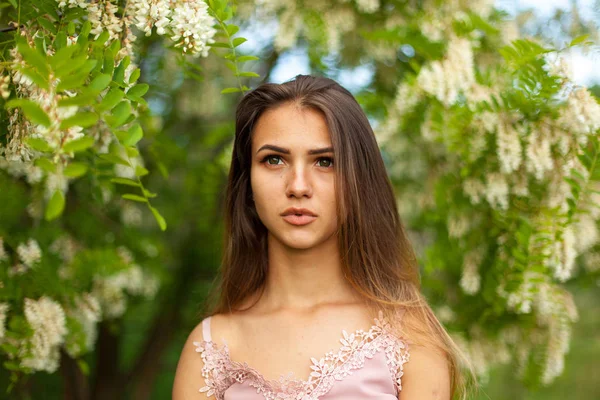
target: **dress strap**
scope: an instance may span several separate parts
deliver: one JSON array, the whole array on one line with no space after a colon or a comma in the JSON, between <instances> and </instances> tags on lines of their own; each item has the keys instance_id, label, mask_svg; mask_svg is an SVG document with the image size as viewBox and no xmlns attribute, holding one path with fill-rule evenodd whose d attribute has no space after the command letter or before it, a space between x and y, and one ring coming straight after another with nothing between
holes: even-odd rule
<instances>
[{"instance_id":1,"label":"dress strap","mask_svg":"<svg viewBox=\"0 0 600 400\"><path fill-rule=\"evenodd\" d=\"M211 316L209 316L202 321L202 327L203 339L208 342L212 340L211 337L210 324L211 320Z\"/></svg>"}]
</instances>

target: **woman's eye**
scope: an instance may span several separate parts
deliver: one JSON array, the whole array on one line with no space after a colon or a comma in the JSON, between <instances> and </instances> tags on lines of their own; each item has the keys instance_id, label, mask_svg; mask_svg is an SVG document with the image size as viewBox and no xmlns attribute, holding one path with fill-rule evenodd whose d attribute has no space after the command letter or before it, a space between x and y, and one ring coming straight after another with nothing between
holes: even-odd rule
<instances>
[{"instance_id":1,"label":"woman's eye","mask_svg":"<svg viewBox=\"0 0 600 400\"><path fill-rule=\"evenodd\" d=\"M268 161L273 159L278 160L280 159L280 157L276 155L271 155L264 158L263 162L267 162L270 165L278 165L278 162L272 163Z\"/></svg>"},{"instance_id":2,"label":"woman's eye","mask_svg":"<svg viewBox=\"0 0 600 400\"><path fill-rule=\"evenodd\" d=\"M324 168L330 167L333 163L333 159L328 157L323 157L318 160L320 164L322 161L326 161L325 165L321 164L319 165L322 167L326 167Z\"/></svg>"}]
</instances>

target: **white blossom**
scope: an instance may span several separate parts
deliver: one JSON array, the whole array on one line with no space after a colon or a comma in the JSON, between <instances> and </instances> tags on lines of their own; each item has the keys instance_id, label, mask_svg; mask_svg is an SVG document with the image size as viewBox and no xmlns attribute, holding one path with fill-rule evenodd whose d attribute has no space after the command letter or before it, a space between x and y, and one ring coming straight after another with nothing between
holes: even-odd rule
<instances>
[{"instance_id":1,"label":"white blossom","mask_svg":"<svg viewBox=\"0 0 600 400\"><path fill-rule=\"evenodd\" d=\"M0 238L0 262L8 260L8 256L6 253L4 246L3 238L1 236Z\"/></svg>"},{"instance_id":2,"label":"white blossom","mask_svg":"<svg viewBox=\"0 0 600 400\"><path fill-rule=\"evenodd\" d=\"M464 181L462 186L464 191L470 199L471 203L475 204L479 204L484 195L486 188L485 184L478 180L473 178L469 178Z\"/></svg>"},{"instance_id":3,"label":"white blossom","mask_svg":"<svg viewBox=\"0 0 600 400\"><path fill-rule=\"evenodd\" d=\"M522 148L519 134L508 117L506 117L501 119L497 127L497 136L496 134L498 152L498 156L502 173L509 174L517 170L521 164L522 158Z\"/></svg>"},{"instance_id":4,"label":"white blossom","mask_svg":"<svg viewBox=\"0 0 600 400\"><path fill-rule=\"evenodd\" d=\"M487 176L487 181L485 191L485 195L486 199L490 205L494 208L502 210L508 210L508 202L509 188L505 176L499 173L492 173Z\"/></svg>"},{"instance_id":5,"label":"white blossom","mask_svg":"<svg viewBox=\"0 0 600 400\"><path fill-rule=\"evenodd\" d=\"M0 303L0 341L1 343L5 335L6 323L6 321L8 313L10 307L8 303Z\"/></svg>"},{"instance_id":6,"label":"white blossom","mask_svg":"<svg viewBox=\"0 0 600 400\"><path fill-rule=\"evenodd\" d=\"M454 37L449 40L446 56L443 60L430 62L421 69L417 78L418 85L426 92L434 96L446 106L450 106L456 102L460 93L468 91L475 81L473 63L473 51L469 40Z\"/></svg>"},{"instance_id":7,"label":"white blossom","mask_svg":"<svg viewBox=\"0 0 600 400\"><path fill-rule=\"evenodd\" d=\"M277 51L282 51L295 45L298 34L302 26L302 20L295 7L289 7L281 15L279 19L279 26L277 34L274 39L274 46Z\"/></svg>"},{"instance_id":8,"label":"white blossom","mask_svg":"<svg viewBox=\"0 0 600 400\"><path fill-rule=\"evenodd\" d=\"M153 27L156 27L158 35L164 35L166 32L165 28L169 25L170 21L171 9L169 0L130 0L128 7L129 7L133 10L134 22L136 27L145 33L146 36L150 36Z\"/></svg>"},{"instance_id":9,"label":"white blossom","mask_svg":"<svg viewBox=\"0 0 600 400\"><path fill-rule=\"evenodd\" d=\"M579 143L583 146L587 143L587 135L596 133L600 128L600 106L597 101L586 88L579 88L570 92L568 97L566 106L562 109L558 122L565 130L576 136Z\"/></svg>"},{"instance_id":10,"label":"white blossom","mask_svg":"<svg viewBox=\"0 0 600 400\"><path fill-rule=\"evenodd\" d=\"M35 239L30 238L26 244L20 243L16 250L20 260L28 267L32 267L41 260L42 254L40 247Z\"/></svg>"},{"instance_id":11,"label":"white blossom","mask_svg":"<svg viewBox=\"0 0 600 400\"><path fill-rule=\"evenodd\" d=\"M86 8L88 4L86 0L62 0L58 2L58 6L63 9L66 5L70 8L78 7L82 8Z\"/></svg>"},{"instance_id":12,"label":"white blossom","mask_svg":"<svg viewBox=\"0 0 600 400\"><path fill-rule=\"evenodd\" d=\"M204 57L208 56L209 44L214 42L213 37L216 32L213 26L214 20L208 13L208 5L202 0L177 1L171 17L171 27L172 34L171 39L175 44L176 47L182 47L183 52L189 54L197 56L201 55Z\"/></svg>"},{"instance_id":13,"label":"white blossom","mask_svg":"<svg viewBox=\"0 0 600 400\"><path fill-rule=\"evenodd\" d=\"M73 310L69 310L68 314L77 320L81 324L85 338L84 346L82 347L75 341L67 344L66 348L68 353L73 357L77 357L89 351L93 350L97 337L97 324L101 319L101 308L100 303L96 297L90 293L85 293L75 299L76 306Z\"/></svg>"},{"instance_id":14,"label":"white blossom","mask_svg":"<svg viewBox=\"0 0 600 400\"><path fill-rule=\"evenodd\" d=\"M131 202L125 202L121 207L121 219L124 224L128 226L141 226L143 219L143 215L141 210L138 206Z\"/></svg>"},{"instance_id":15,"label":"white blossom","mask_svg":"<svg viewBox=\"0 0 600 400\"><path fill-rule=\"evenodd\" d=\"M470 251L464 256L462 274L460 282L460 285L464 292L470 295L476 294L479 290L481 285L481 276L478 270L485 254L484 249L482 248L477 248Z\"/></svg>"},{"instance_id":16,"label":"white blossom","mask_svg":"<svg viewBox=\"0 0 600 400\"><path fill-rule=\"evenodd\" d=\"M59 358L59 347L64 341L64 337L67 332L64 311L60 304L45 296L36 301L28 298L25 299L24 310L25 317L28 323L33 330L33 335L30 340L28 351L20 362L22 366L36 370L45 371L52 373L58 368Z\"/></svg>"},{"instance_id":17,"label":"white blossom","mask_svg":"<svg viewBox=\"0 0 600 400\"><path fill-rule=\"evenodd\" d=\"M75 255L77 248L77 244L73 238L65 234L59 237L50 245L49 250L56 254L58 254L62 260L66 263L71 262Z\"/></svg>"},{"instance_id":18,"label":"white blossom","mask_svg":"<svg viewBox=\"0 0 600 400\"><path fill-rule=\"evenodd\" d=\"M112 3L108 0L101 2L95 2L88 4L87 11L88 9L88 19L92 26L91 32L97 38L101 33L105 31L109 33L109 40L115 40L119 38L119 35L122 31L122 21L116 14L118 11L118 6Z\"/></svg>"},{"instance_id":19,"label":"white blossom","mask_svg":"<svg viewBox=\"0 0 600 400\"><path fill-rule=\"evenodd\" d=\"M468 230L470 226L470 217L465 214L461 214L459 215L449 215L447 223L449 236L452 238L459 238L463 236Z\"/></svg>"},{"instance_id":20,"label":"white blossom","mask_svg":"<svg viewBox=\"0 0 600 400\"><path fill-rule=\"evenodd\" d=\"M558 376L564 371L564 361L565 355L568 351L569 347L571 332L571 328L569 324L558 319L559 320L552 320L549 327L548 336L548 346L544 368L541 379L543 384L548 385Z\"/></svg>"},{"instance_id":21,"label":"white blossom","mask_svg":"<svg viewBox=\"0 0 600 400\"><path fill-rule=\"evenodd\" d=\"M359 11L366 13L372 13L376 12L379 8L380 4L379 0L356 0L357 8L358 6Z\"/></svg>"},{"instance_id":22,"label":"white blossom","mask_svg":"<svg viewBox=\"0 0 600 400\"><path fill-rule=\"evenodd\" d=\"M542 127L538 130L534 129L528 137L528 143L526 149L526 168L528 172L533 173L537 180L541 180L547 171L553 171L554 165L551 153L551 143L549 133Z\"/></svg>"}]
</instances>

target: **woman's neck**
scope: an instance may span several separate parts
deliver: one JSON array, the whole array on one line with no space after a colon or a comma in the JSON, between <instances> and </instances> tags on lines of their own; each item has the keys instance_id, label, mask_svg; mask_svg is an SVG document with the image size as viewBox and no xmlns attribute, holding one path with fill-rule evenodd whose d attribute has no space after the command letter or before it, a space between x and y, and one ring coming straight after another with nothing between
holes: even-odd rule
<instances>
[{"instance_id":1,"label":"woman's neck","mask_svg":"<svg viewBox=\"0 0 600 400\"><path fill-rule=\"evenodd\" d=\"M279 241L269 237L268 250L269 269L264 292L257 304L261 309L272 311L288 309L292 310L308 310L325 304L359 302L359 296L343 275L337 242L333 236L332 239L310 249L291 249L282 245Z\"/></svg>"}]
</instances>

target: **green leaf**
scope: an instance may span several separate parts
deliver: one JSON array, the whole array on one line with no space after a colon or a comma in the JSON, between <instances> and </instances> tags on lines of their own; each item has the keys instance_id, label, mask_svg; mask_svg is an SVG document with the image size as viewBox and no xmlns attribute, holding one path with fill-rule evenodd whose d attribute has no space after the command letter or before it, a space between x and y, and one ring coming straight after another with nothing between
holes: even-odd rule
<instances>
[{"instance_id":1,"label":"green leaf","mask_svg":"<svg viewBox=\"0 0 600 400\"><path fill-rule=\"evenodd\" d=\"M53 195L48 204L45 211L45 220L50 221L61 215L64 209L65 205L65 199L63 194L61 190L56 190Z\"/></svg>"},{"instance_id":2,"label":"green leaf","mask_svg":"<svg viewBox=\"0 0 600 400\"><path fill-rule=\"evenodd\" d=\"M221 91L221 94L233 93L240 92L241 90L240 88L236 88L230 87L231 88L226 88Z\"/></svg>"},{"instance_id":3,"label":"green leaf","mask_svg":"<svg viewBox=\"0 0 600 400\"><path fill-rule=\"evenodd\" d=\"M130 76L129 83L132 84L138 80L141 74L141 72L140 68L136 68L131 74Z\"/></svg>"},{"instance_id":4,"label":"green leaf","mask_svg":"<svg viewBox=\"0 0 600 400\"><path fill-rule=\"evenodd\" d=\"M247 41L247 39L242 37L238 37L233 39L233 46L236 47L237 47Z\"/></svg>"},{"instance_id":5,"label":"green leaf","mask_svg":"<svg viewBox=\"0 0 600 400\"><path fill-rule=\"evenodd\" d=\"M148 91L149 87L149 85L145 83L141 83L134 86L130 88L127 92L127 97L142 97Z\"/></svg>"},{"instance_id":6,"label":"green leaf","mask_svg":"<svg viewBox=\"0 0 600 400\"><path fill-rule=\"evenodd\" d=\"M233 24L229 24L231 25L227 25L226 29L230 37L234 35L239 31L239 27Z\"/></svg>"},{"instance_id":7,"label":"green leaf","mask_svg":"<svg viewBox=\"0 0 600 400\"><path fill-rule=\"evenodd\" d=\"M45 152L52 152L53 150L44 139L40 138L36 138L30 137L26 139L25 138L25 143L30 147L38 151Z\"/></svg>"},{"instance_id":8,"label":"green leaf","mask_svg":"<svg viewBox=\"0 0 600 400\"><path fill-rule=\"evenodd\" d=\"M221 48L231 48L231 45L228 43L220 42L216 42L209 45L212 47Z\"/></svg>"},{"instance_id":9,"label":"green leaf","mask_svg":"<svg viewBox=\"0 0 600 400\"><path fill-rule=\"evenodd\" d=\"M116 177L118 178L112 178L110 181L114 183L131 186L138 187L140 187L140 184L136 181L126 178Z\"/></svg>"},{"instance_id":10,"label":"green leaf","mask_svg":"<svg viewBox=\"0 0 600 400\"><path fill-rule=\"evenodd\" d=\"M149 198L154 198L158 195L155 193L151 192L144 188L142 189L143 191L145 196Z\"/></svg>"},{"instance_id":11,"label":"green leaf","mask_svg":"<svg viewBox=\"0 0 600 400\"><path fill-rule=\"evenodd\" d=\"M120 126L124 124L130 116L132 112L130 102L123 100L118 105L113 108L111 115L106 115L106 121L111 127L115 128Z\"/></svg>"},{"instance_id":12,"label":"green leaf","mask_svg":"<svg viewBox=\"0 0 600 400\"><path fill-rule=\"evenodd\" d=\"M116 106L123 98L126 94L120 88L112 87L102 100L97 108L101 111L109 110Z\"/></svg>"},{"instance_id":13,"label":"green leaf","mask_svg":"<svg viewBox=\"0 0 600 400\"><path fill-rule=\"evenodd\" d=\"M37 72L37 70L32 67L20 67L16 69L21 72L21 73L29 78L38 86L43 89L47 90L49 89L49 85L48 81Z\"/></svg>"},{"instance_id":14,"label":"green leaf","mask_svg":"<svg viewBox=\"0 0 600 400\"><path fill-rule=\"evenodd\" d=\"M259 57L254 56L250 55L245 55L237 57L237 61L241 63L244 62L250 61L259 60Z\"/></svg>"},{"instance_id":15,"label":"green leaf","mask_svg":"<svg viewBox=\"0 0 600 400\"><path fill-rule=\"evenodd\" d=\"M135 175L139 177L147 175L149 172L147 169L139 165L137 165L135 169Z\"/></svg>"},{"instance_id":16,"label":"green leaf","mask_svg":"<svg viewBox=\"0 0 600 400\"><path fill-rule=\"evenodd\" d=\"M128 133L127 140L126 140L122 143L127 146L133 146L135 145L142 139L143 135L143 131L139 123L136 123L130 127L127 132Z\"/></svg>"},{"instance_id":17,"label":"green leaf","mask_svg":"<svg viewBox=\"0 0 600 400\"><path fill-rule=\"evenodd\" d=\"M140 155L140 154L137 148L128 146L126 147L125 147L127 155L130 157L136 157Z\"/></svg>"},{"instance_id":18,"label":"green leaf","mask_svg":"<svg viewBox=\"0 0 600 400\"><path fill-rule=\"evenodd\" d=\"M14 99L7 102L7 107L10 108L20 107L27 118L32 122L36 124L39 124L45 127L49 127L51 124L50 118L48 116L36 102L26 99Z\"/></svg>"},{"instance_id":19,"label":"green leaf","mask_svg":"<svg viewBox=\"0 0 600 400\"><path fill-rule=\"evenodd\" d=\"M589 35L590 34L583 34L585 35L581 35L573 39L570 43L568 47L572 47L582 43L586 41L588 39Z\"/></svg>"},{"instance_id":20,"label":"green leaf","mask_svg":"<svg viewBox=\"0 0 600 400\"><path fill-rule=\"evenodd\" d=\"M126 56L119 64L115 70L113 76L113 80L118 83L123 84L124 82L125 71L128 66L129 66L130 62L130 57Z\"/></svg>"},{"instance_id":21,"label":"green leaf","mask_svg":"<svg viewBox=\"0 0 600 400\"><path fill-rule=\"evenodd\" d=\"M55 72L62 66L66 65L67 62L71 60L71 56L81 48L76 44L72 45L63 47L56 51L54 55L49 58L49 63L52 68ZM86 58L83 54L82 61L82 65Z\"/></svg>"},{"instance_id":22,"label":"green leaf","mask_svg":"<svg viewBox=\"0 0 600 400\"><path fill-rule=\"evenodd\" d=\"M28 64L35 68L39 74L47 81L49 73L48 62L45 56L38 51L30 47L26 42L19 40L17 47L18 51L23 58L26 62Z\"/></svg>"},{"instance_id":23,"label":"green leaf","mask_svg":"<svg viewBox=\"0 0 600 400\"><path fill-rule=\"evenodd\" d=\"M109 31L105 30L103 31L102 31L100 35L94 40L93 45L93 46L98 47L102 47L110 37Z\"/></svg>"},{"instance_id":24,"label":"green leaf","mask_svg":"<svg viewBox=\"0 0 600 400\"><path fill-rule=\"evenodd\" d=\"M83 93L72 97L68 96L64 97L58 101L58 107L81 106L86 106L91 104L95 102L96 96L95 94Z\"/></svg>"},{"instance_id":25,"label":"green leaf","mask_svg":"<svg viewBox=\"0 0 600 400\"><path fill-rule=\"evenodd\" d=\"M91 31L91 24L89 20L86 20L83 24L81 28L80 35L81 36L85 37L89 35Z\"/></svg>"},{"instance_id":26,"label":"green leaf","mask_svg":"<svg viewBox=\"0 0 600 400\"><path fill-rule=\"evenodd\" d=\"M90 369L88 364L85 360L81 359L77 359L77 364L79 368L84 376L89 376L90 372Z\"/></svg>"},{"instance_id":27,"label":"green leaf","mask_svg":"<svg viewBox=\"0 0 600 400\"><path fill-rule=\"evenodd\" d=\"M254 72L240 72L238 75L238 76L243 77L260 77L260 75Z\"/></svg>"},{"instance_id":28,"label":"green leaf","mask_svg":"<svg viewBox=\"0 0 600 400\"><path fill-rule=\"evenodd\" d=\"M94 139L89 136L85 136L68 142L63 146L63 151L68 153L71 152L78 152L83 151L91 147L94 143Z\"/></svg>"},{"instance_id":29,"label":"green leaf","mask_svg":"<svg viewBox=\"0 0 600 400\"><path fill-rule=\"evenodd\" d=\"M100 92L106 88L110 83L112 79L111 75L105 74L100 74L94 78L88 87L91 90L96 92Z\"/></svg>"},{"instance_id":30,"label":"green leaf","mask_svg":"<svg viewBox=\"0 0 600 400\"><path fill-rule=\"evenodd\" d=\"M62 121L60 125L60 129L65 130L71 128L69 127L78 126L84 128L92 126L96 124L98 120L98 115L92 112L80 112Z\"/></svg>"},{"instance_id":31,"label":"green leaf","mask_svg":"<svg viewBox=\"0 0 600 400\"><path fill-rule=\"evenodd\" d=\"M130 163L128 161L117 155L108 153L110 154L100 154L99 157L103 160L110 162L114 164L119 164L131 167Z\"/></svg>"},{"instance_id":32,"label":"green leaf","mask_svg":"<svg viewBox=\"0 0 600 400\"><path fill-rule=\"evenodd\" d=\"M64 175L72 178L76 178L84 175L88 170L88 165L83 163L77 162L71 162L64 170Z\"/></svg>"},{"instance_id":33,"label":"green leaf","mask_svg":"<svg viewBox=\"0 0 600 400\"><path fill-rule=\"evenodd\" d=\"M80 86L83 86L88 77L90 72L97 65L97 60L88 60L78 72L74 74L67 76L63 77L57 86L57 91L59 92L76 88Z\"/></svg>"},{"instance_id":34,"label":"green leaf","mask_svg":"<svg viewBox=\"0 0 600 400\"><path fill-rule=\"evenodd\" d=\"M43 170L50 173L54 173L56 170L56 165L47 158L43 157L42 157L35 160L34 164Z\"/></svg>"},{"instance_id":35,"label":"green leaf","mask_svg":"<svg viewBox=\"0 0 600 400\"><path fill-rule=\"evenodd\" d=\"M157 209L151 206L150 205L150 210L151 210L161 230L164 231L166 230L167 226L166 222L163 216L159 213Z\"/></svg>"},{"instance_id":36,"label":"green leaf","mask_svg":"<svg viewBox=\"0 0 600 400\"><path fill-rule=\"evenodd\" d=\"M43 17L38 17L37 20L40 25L52 33L55 34L57 33L57 27L52 22L47 19Z\"/></svg>"},{"instance_id":37,"label":"green leaf","mask_svg":"<svg viewBox=\"0 0 600 400\"><path fill-rule=\"evenodd\" d=\"M147 199L141 196L132 194L124 194L123 193L122 198L139 202L147 203L148 202Z\"/></svg>"}]
</instances>

